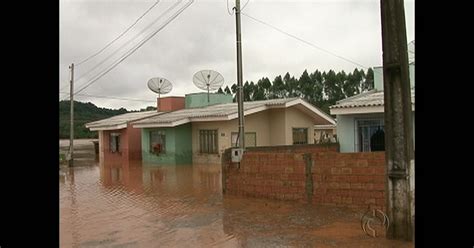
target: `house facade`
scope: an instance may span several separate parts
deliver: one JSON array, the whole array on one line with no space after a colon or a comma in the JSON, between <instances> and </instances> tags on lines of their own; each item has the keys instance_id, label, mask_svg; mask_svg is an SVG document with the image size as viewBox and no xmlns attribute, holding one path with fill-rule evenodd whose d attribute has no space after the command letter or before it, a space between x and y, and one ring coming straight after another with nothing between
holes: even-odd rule
<instances>
[{"instance_id":1,"label":"house facade","mask_svg":"<svg viewBox=\"0 0 474 248\"><path fill-rule=\"evenodd\" d=\"M141 128L141 137L142 157L144 162L158 164L192 164L191 128L191 123L189 123L173 127L171 127Z\"/></svg>"},{"instance_id":2,"label":"house facade","mask_svg":"<svg viewBox=\"0 0 474 248\"><path fill-rule=\"evenodd\" d=\"M92 131L98 131L99 143L99 161L105 161L116 162L134 160L141 160L141 132L131 126L130 122L161 114L160 112L154 111L145 111L147 112L128 113L97 121L84 125Z\"/></svg>"},{"instance_id":3,"label":"house facade","mask_svg":"<svg viewBox=\"0 0 474 248\"><path fill-rule=\"evenodd\" d=\"M84 125L92 131L98 131L99 141L99 160L108 162L109 163L142 160L142 135L141 130L132 127L131 122L150 117L156 116L178 109L184 108L184 97L166 97L157 100L157 110L151 111L128 113L97 121L88 123Z\"/></svg>"},{"instance_id":4,"label":"house facade","mask_svg":"<svg viewBox=\"0 0 474 248\"><path fill-rule=\"evenodd\" d=\"M385 150L384 137L384 103L383 80L383 67L374 67L374 89L370 91L338 101L337 103L329 108L332 115L336 115L337 125L337 138L340 145L340 152L358 152L381 151ZM409 69L410 75L412 110L413 136L413 146L415 143L415 92L414 88L415 82L415 64L412 62Z\"/></svg>"},{"instance_id":5,"label":"house facade","mask_svg":"<svg viewBox=\"0 0 474 248\"><path fill-rule=\"evenodd\" d=\"M187 95L183 97L165 97L158 100L158 110L145 112L129 113L86 124L90 130L99 132L99 153L100 160L109 163L124 161L142 160L146 164L166 165L171 164L220 164L222 153L228 148L238 146L238 113L237 103L232 103L232 95L198 93ZM317 108L300 98L288 98L248 102L244 102L245 130L245 147L287 145L314 144L314 125L335 125L335 120Z\"/></svg>"},{"instance_id":6,"label":"house facade","mask_svg":"<svg viewBox=\"0 0 474 248\"><path fill-rule=\"evenodd\" d=\"M217 164L221 162L221 156L225 149L234 146L238 143L238 122L237 103L230 102L201 107L187 108L133 122L133 128L142 128L142 156L145 162L155 162L159 164L172 163ZM314 144L314 124L334 125L335 121L331 117L312 105L299 98L290 98L248 102L244 103L245 129L245 141L246 147L303 144ZM155 154L151 154L153 143L157 144L164 152L157 151ZM169 152L169 145L176 148L173 152ZM201 96L207 98L207 93ZM233 100L221 98L225 101ZM192 97L197 97L194 93Z\"/></svg>"},{"instance_id":7,"label":"house facade","mask_svg":"<svg viewBox=\"0 0 474 248\"><path fill-rule=\"evenodd\" d=\"M144 162L152 164L159 164L163 165L170 164L189 164L193 163L192 139L192 122L186 122L181 123L175 123L172 125L158 125L134 126L138 129L141 129L142 145L142 157ZM186 115L192 115L192 113L201 108L218 104L231 103L233 99L231 95L212 93L195 93L191 94L186 94L184 98L182 107L178 109L174 109L162 118L185 118ZM145 122L150 123L150 121L144 120Z\"/></svg>"}]
</instances>

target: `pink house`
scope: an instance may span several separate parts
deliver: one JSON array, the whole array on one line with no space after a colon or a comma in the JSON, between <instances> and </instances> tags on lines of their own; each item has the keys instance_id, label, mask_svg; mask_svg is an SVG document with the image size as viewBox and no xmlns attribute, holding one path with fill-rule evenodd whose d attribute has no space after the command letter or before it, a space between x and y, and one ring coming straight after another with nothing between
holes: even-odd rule
<instances>
[{"instance_id":1,"label":"pink house","mask_svg":"<svg viewBox=\"0 0 474 248\"><path fill-rule=\"evenodd\" d=\"M113 162L134 161L142 159L141 134L141 129L135 128L132 127L131 122L159 115L168 112L184 108L184 97L165 97L158 100L159 109L154 111L136 112L119 115L110 118L88 123L84 125L92 131L98 131L99 141L99 161Z\"/></svg>"}]
</instances>

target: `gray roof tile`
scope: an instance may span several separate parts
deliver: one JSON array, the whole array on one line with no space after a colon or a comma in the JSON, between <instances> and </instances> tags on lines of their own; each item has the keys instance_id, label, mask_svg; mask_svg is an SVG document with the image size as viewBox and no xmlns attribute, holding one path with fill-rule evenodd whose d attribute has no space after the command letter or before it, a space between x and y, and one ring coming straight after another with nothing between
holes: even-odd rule
<instances>
[{"instance_id":1,"label":"gray roof tile","mask_svg":"<svg viewBox=\"0 0 474 248\"><path fill-rule=\"evenodd\" d=\"M383 106L384 104L384 91L379 91L373 90L368 92L353 96L342 100L337 102L337 104L330 106L331 109L338 108L349 108L360 107L379 106ZM416 104L415 103L415 92L413 88L411 91L411 97L412 105Z\"/></svg>"},{"instance_id":2,"label":"gray roof tile","mask_svg":"<svg viewBox=\"0 0 474 248\"><path fill-rule=\"evenodd\" d=\"M105 119L88 123L85 123L86 127L90 128L92 127L94 128L112 126L119 125L129 123L127 122L138 120L149 117L157 115L164 113L165 112L149 111L145 111L143 112L136 112L123 114L115 116Z\"/></svg>"},{"instance_id":3,"label":"gray roof tile","mask_svg":"<svg viewBox=\"0 0 474 248\"><path fill-rule=\"evenodd\" d=\"M218 104L200 108L183 109L144 119L139 121L133 122L133 124L170 123L184 119L189 118L217 117L227 116L238 112L237 103L226 103L224 104ZM259 101L245 102L244 107L244 111L247 110L263 106L278 105L282 105L286 103L294 100L299 98L287 98L285 99L276 99Z\"/></svg>"}]
</instances>

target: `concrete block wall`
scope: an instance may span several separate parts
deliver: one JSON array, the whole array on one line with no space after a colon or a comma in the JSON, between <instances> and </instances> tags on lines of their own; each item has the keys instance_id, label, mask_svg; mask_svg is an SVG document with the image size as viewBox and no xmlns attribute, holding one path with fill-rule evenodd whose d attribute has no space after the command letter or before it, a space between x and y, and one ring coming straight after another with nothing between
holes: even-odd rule
<instances>
[{"instance_id":1,"label":"concrete block wall","mask_svg":"<svg viewBox=\"0 0 474 248\"><path fill-rule=\"evenodd\" d=\"M249 150L245 152L239 168L237 163L230 163L230 155L228 151L223 158L223 189L225 194L285 200L293 200L324 205L343 206L356 209L366 209L369 205L385 211L385 189L386 181L384 152L362 153L339 153L335 147L312 145L314 146L296 147L289 149L283 149L277 146L273 151L270 147L265 150Z\"/></svg>"},{"instance_id":2,"label":"concrete block wall","mask_svg":"<svg viewBox=\"0 0 474 248\"><path fill-rule=\"evenodd\" d=\"M347 153L316 152L312 154L313 162L314 163L311 169L312 179L314 183L312 202L316 204L343 206L358 209L366 209L369 205L385 211L385 191L386 183L385 152Z\"/></svg>"}]
</instances>

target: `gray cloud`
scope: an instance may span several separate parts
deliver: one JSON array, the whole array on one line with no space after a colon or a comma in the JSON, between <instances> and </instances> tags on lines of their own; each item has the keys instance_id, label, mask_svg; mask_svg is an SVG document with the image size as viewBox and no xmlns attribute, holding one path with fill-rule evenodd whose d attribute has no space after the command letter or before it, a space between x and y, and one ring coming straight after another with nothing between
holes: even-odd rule
<instances>
[{"instance_id":1,"label":"gray cloud","mask_svg":"<svg viewBox=\"0 0 474 248\"><path fill-rule=\"evenodd\" d=\"M79 101L90 101L101 107L137 109L152 105L156 98L155 94L147 89L146 83L150 78L158 76L164 77L173 82L173 89L169 95L181 95L201 91L192 84L192 74L202 69L213 69L219 71L225 78L224 87L236 83L235 17L228 14L225 0L196 0L190 7L138 50L106 75L81 93L85 94L144 99L152 102L138 102L76 96ZM380 12L379 1L375 0L268 1L260 0L251 0L242 12L248 14L325 49L368 67L382 65L381 41ZM63 91L68 91L69 72L68 67L71 62L76 63L99 50L134 22L154 1L144 1L80 0L70 1L60 0L60 87L64 87ZM344 70L348 72L360 67L318 50L246 17L242 15L242 35L244 80L255 81L265 76L271 79L288 72L298 78L304 70ZM175 1L163 0L126 35L104 53L76 68L76 77L87 71L147 25ZM414 1L405 1L405 12L407 23L407 37L409 42L414 39ZM83 85L91 77L85 77L77 82L77 86ZM233 5L234 0L229 0L229 5ZM119 51L116 58L124 53Z\"/></svg>"}]
</instances>

